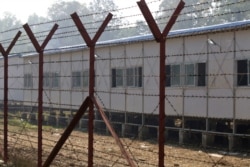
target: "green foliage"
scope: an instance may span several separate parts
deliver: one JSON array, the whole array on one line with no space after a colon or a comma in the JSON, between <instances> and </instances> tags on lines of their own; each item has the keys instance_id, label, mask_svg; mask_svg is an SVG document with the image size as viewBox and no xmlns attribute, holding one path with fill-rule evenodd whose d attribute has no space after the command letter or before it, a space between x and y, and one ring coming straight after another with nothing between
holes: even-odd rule
<instances>
[{"instance_id":1,"label":"green foliage","mask_svg":"<svg viewBox=\"0 0 250 167\"><path fill-rule=\"evenodd\" d=\"M112 13L114 15L113 18L118 17L119 17L117 12L114 13L113 11L118 9L118 6L112 1L114 0L92 0L90 3L89 8L91 13L95 13L93 16L94 23L92 24L95 29L93 29L93 34L95 34L105 19L107 17L108 13ZM104 32L101 36L99 41L108 40L120 37L116 30L114 34L114 32L113 32L108 30L108 26L109 27L116 27L120 25L121 24L121 20L117 19L112 19L109 23L105 30L107 30L109 31L104 31Z\"/></svg>"},{"instance_id":2,"label":"green foliage","mask_svg":"<svg viewBox=\"0 0 250 167\"><path fill-rule=\"evenodd\" d=\"M181 29L205 26L216 24L222 24L228 22L245 20L250 18L250 2L242 0L230 0L218 1L196 0L185 0L185 7L180 14L176 23L172 29ZM173 13L179 2L175 0L163 0L159 8L163 12L157 15L158 21L162 28L167 24L162 21L168 19Z\"/></svg>"},{"instance_id":3,"label":"green foliage","mask_svg":"<svg viewBox=\"0 0 250 167\"><path fill-rule=\"evenodd\" d=\"M75 25L70 16L72 13L76 12L82 20L83 24L89 23L90 20L94 20L92 15L90 15L90 11L85 3L81 3L76 1L66 1L68 2L62 1L60 1L55 3L50 7L48 9L48 18L46 19L56 21L59 26L59 28L56 32L57 35L54 36L54 40L50 42L50 46L47 47L54 48L63 46L74 45L84 43L83 39L81 38ZM65 36L69 36L69 38L64 38Z\"/></svg>"},{"instance_id":4,"label":"green foliage","mask_svg":"<svg viewBox=\"0 0 250 167\"><path fill-rule=\"evenodd\" d=\"M8 124L9 126L18 127L25 127L30 129L34 128L33 129L35 128L36 130L37 126L38 125L33 125L26 121L21 119L13 118L14 119L10 119L8 120Z\"/></svg>"},{"instance_id":5,"label":"green foliage","mask_svg":"<svg viewBox=\"0 0 250 167\"><path fill-rule=\"evenodd\" d=\"M5 12L3 17L4 18L0 19L0 30L1 32L6 31L10 29L18 28L22 25L21 22L22 21L20 21L12 14L8 12ZM1 35L0 38L3 38Z\"/></svg>"},{"instance_id":6,"label":"green foliage","mask_svg":"<svg viewBox=\"0 0 250 167\"><path fill-rule=\"evenodd\" d=\"M1 19L0 17L0 32L1 32L0 36L0 40L4 48L7 48L9 45L11 41L15 36L18 31L18 29L22 26L21 21L16 18L17 17L12 14L7 12L6 11ZM15 47L14 46L13 51L16 52L20 51L20 48ZM9 31L10 29L14 29L14 31Z\"/></svg>"},{"instance_id":7,"label":"green foliage","mask_svg":"<svg viewBox=\"0 0 250 167\"><path fill-rule=\"evenodd\" d=\"M250 1L242 0L225 0L223 1L219 1L216 3L215 4L215 8L217 9L217 13L215 14L219 14L220 21L229 22L245 20L250 19Z\"/></svg>"},{"instance_id":8,"label":"green foliage","mask_svg":"<svg viewBox=\"0 0 250 167\"><path fill-rule=\"evenodd\" d=\"M118 36L122 38L123 37L135 36L149 34L150 32L148 25L147 26L146 22L142 21L136 21L136 25L132 27L128 28L121 29L119 32Z\"/></svg>"},{"instance_id":9,"label":"green foliage","mask_svg":"<svg viewBox=\"0 0 250 167\"><path fill-rule=\"evenodd\" d=\"M70 1L66 2L64 1L60 1L55 3L50 7L48 9L48 19L51 20L57 20L61 19L70 18L70 14L76 12L80 15L88 14L89 13L89 9L87 7L85 3L81 4L80 2L74 1Z\"/></svg>"},{"instance_id":10,"label":"green foliage","mask_svg":"<svg viewBox=\"0 0 250 167\"><path fill-rule=\"evenodd\" d=\"M148 28L145 21L137 21L134 25L128 24L129 28L121 26L127 24L127 21L119 19L121 13L117 12L118 6L111 0L94 0L87 4L75 0L71 1L66 1L60 0L49 6L47 13L47 17L42 17L35 14L29 15L28 22L39 41L43 41L55 23L59 24L59 28L53 36L53 40L50 41L45 49L50 49L63 46L76 45L85 43L74 24L70 16L71 13L77 12L91 37L95 35L98 29L110 11L114 15L113 18L108 25L98 41L108 40L151 33ZM203 0L184 0L186 4L185 7L178 18L176 23L172 29L180 29L197 27L223 23L250 19L250 1L246 0L229 0L219 1L215 0L211 1ZM14 37L19 29L22 29L22 22L10 13L5 13L3 17L0 20L0 32L2 32L0 36L0 41L6 49L7 48ZM162 0L158 10L161 11L156 14L157 23L162 30L165 27L170 17L173 13L179 2L179 0ZM18 40L17 45L13 49L11 53L17 53L35 51L34 47L27 36L22 35L20 40Z\"/></svg>"},{"instance_id":11,"label":"green foliage","mask_svg":"<svg viewBox=\"0 0 250 167\"><path fill-rule=\"evenodd\" d=\"M33 167L37 166L33 159L21 156L22 154L22 152L20 152L20 154L11 155L10 158L9 162L11 162L7 164L7 167ZM17 153L17 150L16 151Z\"/></svg>"}]
</instances>

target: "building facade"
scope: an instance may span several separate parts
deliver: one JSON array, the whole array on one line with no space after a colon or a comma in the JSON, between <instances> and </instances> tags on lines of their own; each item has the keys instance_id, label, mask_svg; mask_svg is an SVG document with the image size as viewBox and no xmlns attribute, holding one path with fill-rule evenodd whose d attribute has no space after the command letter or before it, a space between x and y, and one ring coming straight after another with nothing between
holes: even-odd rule
<instances>
[{"instance_id":1,"label":"building facade","mask_svg":"<svg viewBox=\"0 0 250 167\"><path fill-rule=\"evenodd\" d=\"M187 131L191 129L192 133L198 133L198 137L205 145L216 136L211 134L221 134L226 137L231 148L237 136L249 134L250 116L249 111L250 105L249 101L250 87L250 49L250 20L184 30L171 31L166 41L166 65L165 112L167 117L166 130L176 132L180 142L185 142ZM152 35L143 35L129 38L100 42L96 45L95 78L95 95L109 116L110 120L121 124L122 129L127 129L127 125L139 127L143 125L150 128L155 128L153 134L157 135L159 97L159 45L154 39ZM89 48L85 45L58 48L44 53L44 106L53 109L59 109L67 111L77 110L88 94L89 68ZM18 71L23 73L23 88L22 93L24 105L36 105L38 95L38 54L22 55L22 70Z\"/></svg>"}]
</instances>

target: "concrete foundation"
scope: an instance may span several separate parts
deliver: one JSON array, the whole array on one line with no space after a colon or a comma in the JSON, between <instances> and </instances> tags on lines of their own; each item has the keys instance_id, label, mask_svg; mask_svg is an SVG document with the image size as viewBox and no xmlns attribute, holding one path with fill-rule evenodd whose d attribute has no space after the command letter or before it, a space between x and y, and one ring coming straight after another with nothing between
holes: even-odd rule
<instances>
[{"instance_id":1,"label":"concrete foundation","mask_svg":"<svg viewBox=\"0 0 250 167\"><path fill-rule=\"evenodd\" d=\"M149 138L149 128L145 126L140 126L139 129L139 135L138 135L140 140L144 140Z\"/></svg>"},{"instance_id":2,"label":"concrete foundation","mask_svg":"<svg viewBox=\"0 0 250 167\"><path fill-rule=\"evenodd\" d=\"M202 145L205 149L206 148L210 145L211 146L214 142L214 135L205 133L202 133Z\"/></svg>"},{"instance_id":3,"label":"concrete foundation","mask_svg":"<svg viewBox=\"0 0 250 167\"><path fill-rule=\"evenodd\" d=\"M28 117L28 119L29 123L33 124L37 124L37 118L35 113L30 113Z\"/></svg>"},{"instance_id":4,"label":"concrete foundation","mask_svg":"<svg viewBox=\"0 0 250 167\"><path fill-rule=\"evenodd\" d=\"M165 141L170 141L181 144L197 144L201 145L205 148L210 147L219 147L225 148L231 151L250 148L250 121L235 120L234 122L231 120L197 118L183 117L181 120L180 117L172 117L168 116L166 121L165 136ZM158 126L159 124L158 115L144 115L137 113L129 113L107 112L105 113L118 136L123 137L133 137L142 140L146 140L150 139L157 140L159 133ZM45 113L46 117L43 121L43 124L58 127L66 128L71 121L74 115L69 115L71 111L49 110ZM94 123L94 131L103 134L110 134L106 125L97 111L96 113ZM21 112L20 118L24 121L28 121L33 124L37 124L37 112L33 112L37 109L34 107L32 112ZM84 115L76 127L76 129L84 130L88 130L88 116Z\"/></svg>"},{"instance_id":5,"label":"concrete foundation","mask_svg":"<svg viewBox=\"0 0 250 167\"><path fill-rule=\"evenodd\" d=\"M179 130L179 144L182 144L180 145L184 144L184 138L185 138L184 134L185 134L183 130Z\"/></svg>"},{"instance_id":6,"label":"concrete foundation","mask_svg":"<svg viewBox=\"0 0 250 167\"><path fill-rule=\"evenodd\" d=\"M21 113L21 119L25 121L27 121L28 117L27 118L28 114L26 112L22 112L24 113Z\"/></svg>"},{"instance_id":7,"label":"concrete foundation","mask_svg":"<svg viewBox=\"0 0 250 167\"><path fill-rule=\"evenodd\" d=\"M130 125L122 124L122 136L125 137L131 137L132 131L132 126Z\"/></svg>"},{"instance_id":8,"label":"concrete foundation","mask_svg":"<svg viewBox=\"0 0 250 167\"><path fill-rule=\"evenodd\" d=\"M107 129L106 125L103 121L97 120L94 121L94 126L95 132L105 134L107 133Z\"/></svg>"},{"instance_id":9,"label":"concrete foundation","mask_svg":"<svg viewBox=\"0 0 250 167\"><path fill-rule=\"evenodd\" d=\"M112 125L115 131L118 136L122 136L122 124L120 123L112 123Z\"/></svg>"},{"instance_id":10,"label":"concrete foundation","mask_svg":"<svg viewBox=\"0 0 250 167\"><path fill-rule=\"evenodd\" d=\"M241 145L239 141L239 138L235 136L231 135L228 135L229 147L229 151L233 151L239 149L240 145Z\"/></svg>"},{"instance_id":11,"label":"concrete foundation","mask_svg":"<svg viewBox=\"0 0 250 167\"><path fill-rule=\"evenodd\" d=\"M80 119L79 126L80 129L87 129L88 127L88 120L86 119ZM69 119L69 123L71 120L72 119Z\"/></svg>"},{"instance_id":12,"label":"concrete foundation","mask_svg":"<svg viewBox=\"0 0 250 167\"><path fill-rule=\"evenodd\" d=\"M57 120L55 115L50 115L48 116L47 117L47 124L51 126L57 126L58 124L57 125Z\"/></svg>"}]
</instances>

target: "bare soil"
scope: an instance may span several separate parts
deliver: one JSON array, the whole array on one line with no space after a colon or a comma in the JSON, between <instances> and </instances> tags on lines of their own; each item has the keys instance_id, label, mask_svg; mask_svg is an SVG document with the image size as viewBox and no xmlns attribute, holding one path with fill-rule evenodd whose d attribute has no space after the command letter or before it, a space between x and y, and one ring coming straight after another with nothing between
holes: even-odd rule
<instances>
[{"instance_id":1,"label":"bare soil","mask_svg":"<svg viewBox=\"0 0 250 167\"><path fill-rule=\"evenodd\" d=\"M250 153L246 152L228 152L215 149L205 149L201 147L182 146L175 144L165 144L165 156L164 161L166 167L209 167L216 166L250 167ZM8 141L9 145L9 152L10 158L9 162L6 166L29 167L36 166L37 158L37 131L30 129L20 129L16 132L9 133ZM88 132L74 131L64 145L50 166L58 166L62 167L75 166L88 166ZM129 166L121 152L113 137L104 135L94 134L94 147L93 160L94 166L99 166L103 167L110 166L118 167ZM155 140L142 141L125 138L121 138L124 147L136 166L145 167L158 166L158 146ZM43 131L43 161L45 161L53 148L63 133L63 130L55 129L49 129ZM1 133L0 138L1 146L3 143L3 136Z\"/></svg>"}]
</instances>

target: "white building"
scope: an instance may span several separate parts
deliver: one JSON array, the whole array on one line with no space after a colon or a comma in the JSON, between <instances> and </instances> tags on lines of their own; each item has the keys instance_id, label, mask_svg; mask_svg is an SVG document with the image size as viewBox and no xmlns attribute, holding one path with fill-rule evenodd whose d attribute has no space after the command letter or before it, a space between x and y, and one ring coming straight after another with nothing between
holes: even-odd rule
<instances>
[{"instance_id":1,"label":"white building","mask_svg":"<svg viewBox=\"0 0 250 167\"><path fill-rule=\"evenodd\" d=\"M170 32L166 44L166 90L165 110L167 117L167 129L180 130L180 136L184 136L183 131L191 128L194 132L218 132L227 136L247 133L250 123L249 104L250 84L250 21L244 21L211 26L175 31ZM146 35L129 38L100 42L96 45L95 79L95 95L106 110L111 120L123 124L154 126L158 125L159 83L159 45L154 39L152 35ZM85 45L80 45L61 48L46 52L44 56L44 106L52 108L67 110L77 110L88 94L89 48ZM38 54L23 55L23 72L24 80L23 101L28 105L33 105L37 102L38 92ZM207 143L209 139L201 133L199 135L203 142ZM177 125L178 120L182 125ZM242 126L244 130L238 128Z\"/></svg>"},{"instance_id":2,"label":"white building","mask_svg":"<svg viewBox=\"0 0 250 167\"><path fill-rule=\"evenodd\" d=\"M9 105L12 102L18 103L23 101L23 91L24 93L23 86L23 64L23 60L22 55L16 54L14 55L10 55L8 58L8 65L9 63L8 70L8 93ZM0 84L0 93L1 101L3 101L4 93L4 67L5 69L4 63L4 59L5 58L1 57L0 62Z\"/></svg>"}]
</instances>

